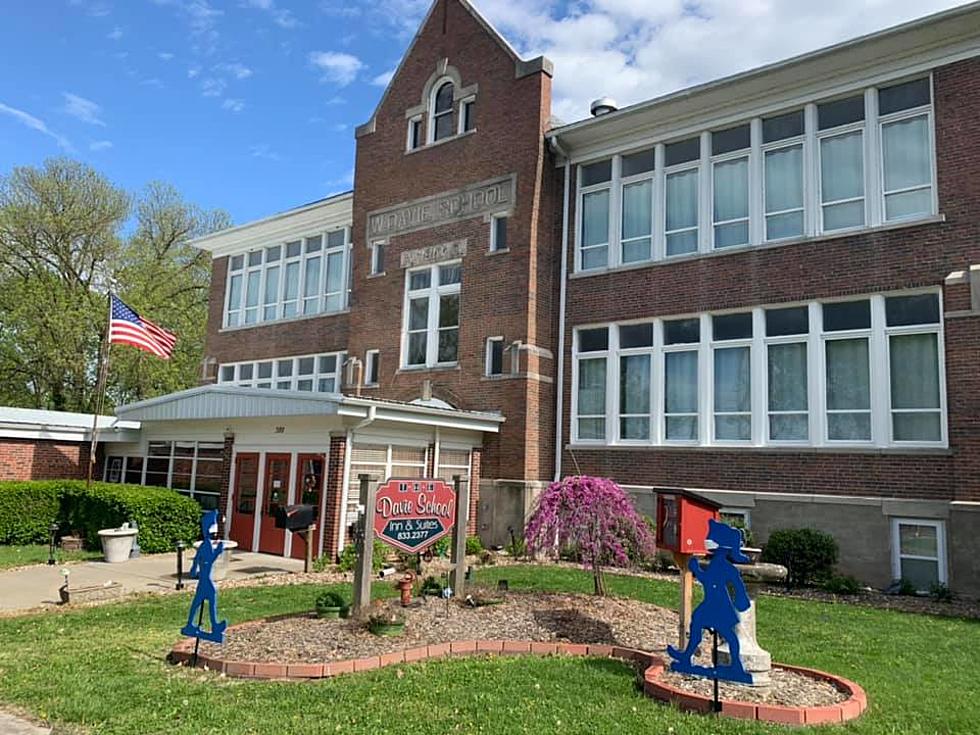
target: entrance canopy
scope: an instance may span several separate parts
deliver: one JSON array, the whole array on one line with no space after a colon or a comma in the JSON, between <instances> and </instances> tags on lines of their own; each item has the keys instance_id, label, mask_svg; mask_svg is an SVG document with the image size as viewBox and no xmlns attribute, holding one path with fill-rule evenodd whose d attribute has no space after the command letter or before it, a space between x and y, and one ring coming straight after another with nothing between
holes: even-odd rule
<instances>
[{"instance_id":1,"label":"entrance canopy","mask_svg":"<svg viewBox=\"0 0 980 735\"><path fill-rule=\"evenodd\" d=\"M117 407L116 414L120 419L143 422L197 420L216 420L304 416L337 416L346 424L356 424L361 421L368 420L497 433L504 418L498 414L460 410L423 404L332 394L249 388L227 385L211 384Z\"/></svg>"}]
</instances>

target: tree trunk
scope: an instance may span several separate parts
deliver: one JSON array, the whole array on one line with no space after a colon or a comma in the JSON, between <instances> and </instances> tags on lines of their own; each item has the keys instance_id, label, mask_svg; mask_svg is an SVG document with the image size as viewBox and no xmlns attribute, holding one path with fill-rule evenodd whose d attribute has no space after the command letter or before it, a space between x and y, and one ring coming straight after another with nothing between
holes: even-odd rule
<instances>
[{"instance_id":1,"label":"tree trunk","mask_svg":"<svg viewBox=\"0 0 980 735\"><path fill-rule=\"evenodd\" d=\"M604 578L601 564L597 561L593 561L594 589L594 594L597 596L605 596L606 592L604 582Z\"/></svg>"}]
</instances>

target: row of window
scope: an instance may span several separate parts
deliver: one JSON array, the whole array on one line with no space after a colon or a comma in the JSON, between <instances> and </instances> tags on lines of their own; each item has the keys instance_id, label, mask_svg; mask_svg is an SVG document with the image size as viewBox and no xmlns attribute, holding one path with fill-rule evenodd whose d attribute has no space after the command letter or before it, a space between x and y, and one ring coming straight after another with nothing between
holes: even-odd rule
<instances>
[{"instance_id":1,"label":"row of window","mask_svg":"<svg viewBox=\"0 0 980 735\"><path fill-rule=\"evenodd\" d=\"M491 216L490 227L489 252L502 252L508 250L508 216L504 214ZM370 275L383 275L385 271L386 240L377 240L370 243L369 248L369 257Z\"/></svg>"},{"instance_id":2,"label":"row of window","mask_svg":"<svg viewBox=\"0 0 980 735\"><path fill-rule=\"evenodd\" d=\"M942 445L945 441L945 409L940 305L937 293L918 293L760 309L576 329L574 345L572 430L574 442L635 444L872 445Z\"/></svg>"},{"instance_id":3,"label":"row of window","mask_svg":"<svg viewBox=\"0 0 980 735\"><path fill-rule=\"evenodd\" d=\"M198 501L204 509L217 509L222 479L222 464L224 445L220 442L190 441L152 441L148 443L147 455L110 456L106 458L104 479L108 482L171 488Z\"/></svg>"},{"instance_id":4,"label":"row of window","mask_svg":"<svg viewBox=\"0 0 980 735\"><path fill-rule=\"evenodd\" d=\"M936 212L931 80L923 78L751 121L741 125L579 166L576 270L588 271L733 247L839 232L930 215Z\"/></svg>"},{"instance_id":5,"label":"row of window","mask_svg":"<svg viewBox=\"0 0 980 735\"><path fill-rule=\"evenodd\" d=\"M220 365L218 377L220 383L232 383L243 387L328 393L337 393L341 391L342 383L341 379L346 353L336 352L269 360L224 364Z\"/></svg>"},{"instance_id":6,"label":"row of window","mask_svg":"<svg viewBox=\"0 0 980 735\"><path fill-rule=\"evenodd\" d=\"M349 229L343 228L230 257L226 293L224 327L234 327L271 322L322 313L337 312L347 308L350 273L350 254Z\"/></svg>"},{"instance_id":7,"label":"row of window","mask_svg":"<svg viewBox=\"0 0 980 735\"><path fill-rule=\"evenodd\" d=\"M434 86L428 102L428 110L425 115L419 114L409 119L406 146L407 151L416 150L426 144L432 144L471 131L475 129L475 95L459 100L458 109L455 100L456 91L453 81L438 81Z\"/></svg>"}]
</instances>

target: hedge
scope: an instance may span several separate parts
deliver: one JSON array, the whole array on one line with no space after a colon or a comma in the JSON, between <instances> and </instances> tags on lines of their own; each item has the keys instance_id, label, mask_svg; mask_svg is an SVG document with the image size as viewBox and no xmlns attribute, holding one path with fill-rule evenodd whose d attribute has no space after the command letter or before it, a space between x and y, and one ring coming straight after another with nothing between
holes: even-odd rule
<instances>
[{"instance_id":1,"label":"hedge","mask_svg":"<svg viewBox=\"0 0 980 735\"><path fill-rule=\"evenodd\" d=\"M195 501L172 490L163 488L96 482L87 490L83 481L62 480L56 481L0 482L0 544L47 543L50 523L57 522L63 532L80 532L89 548L100 548L99 529L118 527L127 521L136 523L139 529L138 541L142 550L147 553L171 551L178 540L189 543L199 538L201 508Z\"/></svg>"}]
</instances>

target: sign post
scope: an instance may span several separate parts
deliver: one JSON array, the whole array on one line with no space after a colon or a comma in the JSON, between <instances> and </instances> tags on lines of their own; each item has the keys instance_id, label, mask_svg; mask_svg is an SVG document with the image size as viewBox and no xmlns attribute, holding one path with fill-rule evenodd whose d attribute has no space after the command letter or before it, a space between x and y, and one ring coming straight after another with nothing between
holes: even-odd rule
<instances>
[{"instance_id":1,"label":"sign post","mask_svg":"<svg viewBox=\"0 0 980 735\"><path fill-rule=\"evenodd\" d=\"M374 535L374 525L372 521L374 514L378 477L374 475L362 473L358 475L360 490L361 517L357 523L360 527L356 544L357 552L357 564L355 572L352 612L356 616L367 610L371 601L371 593Z\"/></svg>"},{"instance_id":2,"label":"sign post","mask_svg":"<svg viewBox=\"0 0 980 735\"><path fill-rule=\"evenodd\" d=\"M455 474L453 479L456 495L456 509L451 558L453 565L452 587L455 595L461 597L465 583L465 564L467 529L469 513L469 479Z\"/></svg>"}]
</instances>

